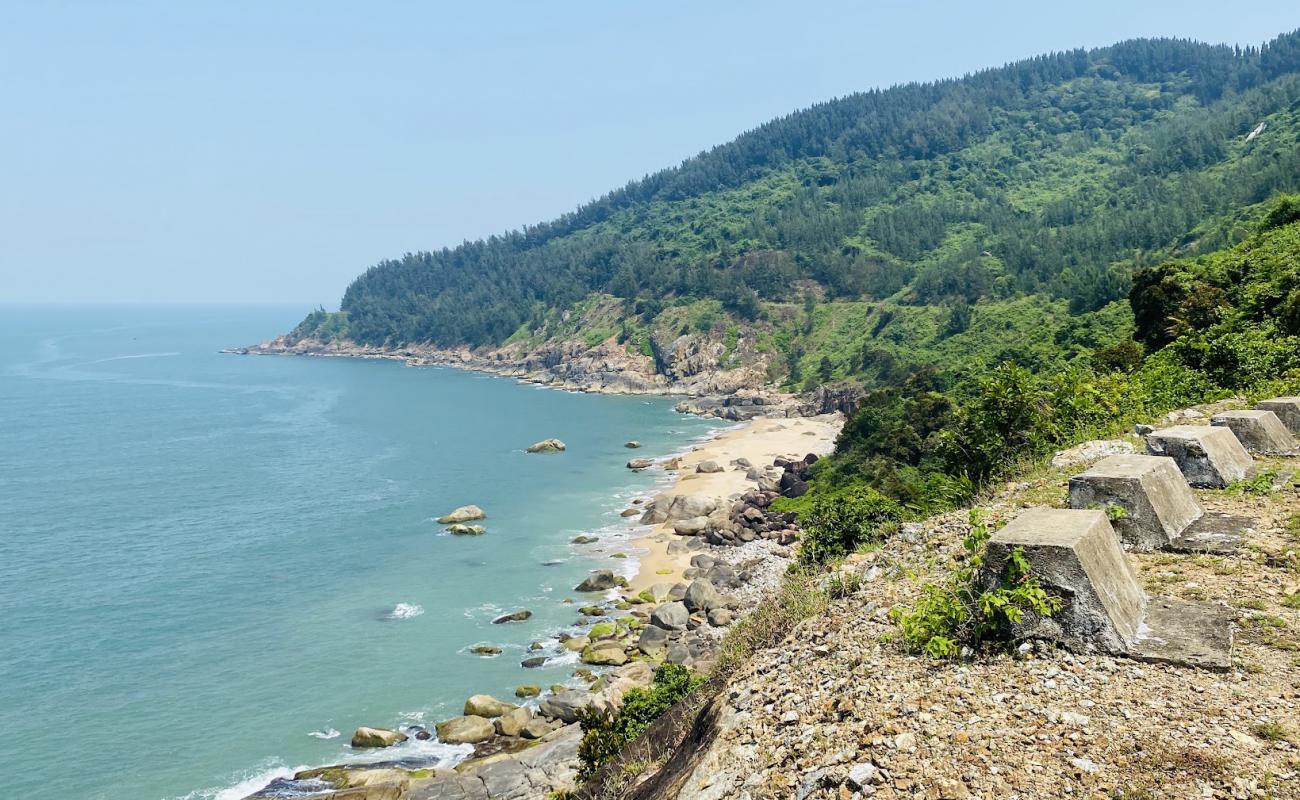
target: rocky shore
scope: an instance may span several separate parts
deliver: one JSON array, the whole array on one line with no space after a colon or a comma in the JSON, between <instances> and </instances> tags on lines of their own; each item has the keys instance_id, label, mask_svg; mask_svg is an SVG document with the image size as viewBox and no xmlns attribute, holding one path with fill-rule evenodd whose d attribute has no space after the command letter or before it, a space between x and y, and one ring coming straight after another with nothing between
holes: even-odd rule
<instances>
[{"instance_id":1,"label":"rocky shore","mask_svg":"<svg viewBox=\"0 0 1300 800\"><path fill-rule=\"evenodd\" d=\"M777 496L798 496L809 466L831 450L844 417L834 414L813 417L756 419L723 432L684 455L650 460L648 467L674 476L669 487L628 515L629 525L653 526L634 545L642 554L636 575L628 580L607 569L597 569L573 589L574 624L558 636L563 648L578 655L580 664L567 684L544 687L526 683L527 668L547 663L545 653L524 659L513 699L476 695L466 699L462 714L431 727L358 728L352 739L353 748L375 751L378 760L364 765L342 765L305 770L264 787L251 798L315 797L336 800L459 800L497 798L537 798L573 788L577 772L581 708L618 709L627 690L651 684L657 663L676 663L707 673L715 663L716 647L729 627L777 586L789 562L798 532L788 517L765 510ZM382 760L382 752L411 739L472 746L474 752L452 769L429 768L400 759ZM483 510L467 505L444 516L450 525L484 517ZM599 545L598 537L582 537L576 546ZM495 621L504 624L529 612L521 610Z\"/></svg>"},{"instance_id":2,"label":"rocky shore","mask_svg":"<svg viewBox=\"0 0 1300 800\"><path fill-rule=\"evenodd\" d=\"M496 348L443 348L423 343L381 348L342 340L326 341L311 337L293 340L285 336L251 346L230 348L222 352L244 355L286 355L373 358L400 361L410 366L443 366L489 373L562 390L614 394L684 395L689 398L678 405L678 411L741 421L761 417L796 417L835 413L851 413L862 394L856 387L821 387L800 395L776 391L768 382L765 362L759 361L743 366L732 365L718 343L698 335L685 335L655 348L653 357L634 352L610 339L593 346L577 341L544 344L532 350L515 344Z\"/></svg>"}]
</instances>

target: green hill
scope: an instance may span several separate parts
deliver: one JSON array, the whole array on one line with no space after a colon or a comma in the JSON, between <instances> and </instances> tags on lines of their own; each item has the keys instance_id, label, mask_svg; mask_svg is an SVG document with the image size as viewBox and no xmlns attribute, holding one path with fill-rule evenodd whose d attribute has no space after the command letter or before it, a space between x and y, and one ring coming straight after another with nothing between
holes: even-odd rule
<instances>
[{"instance_id":1,"label":"green hill","mask_svg":"<svg viewBox=\"0 0 1300 800\"><path fill-rule=\"evenodd\" d=\"M790 114L671 168L634 182L557 220L484 240L378 263L347 287L332 333L369 345L480 346L582 333L557 330L557 315L598 293L622 302L625 323L616 331L624 340L700 313L679 309L712 300L719 310L705 320L718 330L753 328L779 356L772 376L795 383L828 376L886 384L918 363L943 362L945 350L1030 349L1049 341L1047 361L1059 362L1058 344L1071 348L1076 326L1067 320L1126 297L1132 268L1169 255L1206 252L1243 236L1238 210L1300 186L1300 34L1292 32L1254 50L1175 40L1135 40L1100 49L1050 54L957 79L855 94ZM807 297L832 304L816 310L811 327L797 312ZM1034 311L1049 319L1050 338L1042 337ZM1015 328L1008 339L985 330L1005 324ZM1102 343L1084 330L1082 347Z\"/></svg>"}]
</instances>

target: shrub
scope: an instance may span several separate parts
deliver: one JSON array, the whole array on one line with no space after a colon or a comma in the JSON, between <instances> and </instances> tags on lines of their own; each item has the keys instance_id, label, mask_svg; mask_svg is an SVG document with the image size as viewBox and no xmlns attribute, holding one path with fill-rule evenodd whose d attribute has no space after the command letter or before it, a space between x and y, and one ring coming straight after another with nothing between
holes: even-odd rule
<instances>
[{"instance_id":1,"label":"shrub","mask_svg":"<svg viewBox=\"0 0 1300 800\"><path fill-rule=\"evenodd\" d=\"M817 498L808 511L799 516L802 532L799 559L804 565L818 565L853 552L859 545L883 537L889 525L900 521L904 516L902 506L870 487L860 487L838 495Z\"/></svg>"},{"instance_id":2,"label":"shrub","mask_svg":"<svg viewBox=\"0 0 1300 800\"><path fill-rule=\"evenodd\" d=\"M907 648L937 658L953 658L960 655L964 646L974 646L983 641L1005 635L1010 625L1019 622L1026 612L1049 617L1061 608L1062 600L1050 594L1030 575L1030 568L1022 550L1018 548L1012 551L996 586L991 589L982 589L980 573L990 532L977 508L971 511L971 530L963 541L965 556L961 564L952 571L943 584L923 584L921 599L910 609L896 607L890 614Z\"/></svg>"},{"instance_id":3,"label":"shrub","mask_svg":"<svg viewBox=\"0 0 1300 800\"><path fill-rule=\"evenodd\" d=\"M685 666L674 664L663 664L656 670L653 684L646 688L633 688L624 694L622 708L616 712L588 707L579 711L579 718L584 735L578 749L580 761L579 776L581 780L590 779L603 765L616 757L626 745L635 739L656 719L703 683L703 678L694 674Z\"/></svg>"}]
</instances>

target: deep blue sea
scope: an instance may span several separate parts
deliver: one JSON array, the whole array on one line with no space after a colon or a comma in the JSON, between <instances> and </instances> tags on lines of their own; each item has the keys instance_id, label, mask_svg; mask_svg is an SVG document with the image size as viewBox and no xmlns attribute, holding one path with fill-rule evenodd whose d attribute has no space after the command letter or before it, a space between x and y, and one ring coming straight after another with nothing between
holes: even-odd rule
<instances>
[{"instance_id":1,"label":"deep blue sea","mask_svg":"<svg viewBox=\"0 0 1300 800\"><path fill-rule=\"evenodd\" d=\"M675 414L670 399L566 393L451 369L409 368L392 361L222 355L220 348L264 340L292 327L308 310L301 307L0 307L0 753L6 796L30 800L240 797L294 767L356 759L347 742L357 725L393 726L454 716L469 693L508 695L521 683L547 684L569 680L572 663L525 671L519 663L533 639L558 653L553 636L576 618L569 591L592 568L605 565L627 573L635 562L610 558L636 529L617 515L632 497L654 491L656 475L626 471L626 439L639 439L651 457L684 449L718 423ZM467 502L481 505L489 514L484 537L450 537L431 519ZM414 741L383 757L456 758L457 749ZM550 456L524 454L526 445L546 437L562 438L569 452ZM493 616L525 606L535 613L527 622L492 626ZM497 643L506 653L487 659L466 652L474 643ZM571 546L574 535L599 531L600 545Z\"/></svg>"}]
</instances>

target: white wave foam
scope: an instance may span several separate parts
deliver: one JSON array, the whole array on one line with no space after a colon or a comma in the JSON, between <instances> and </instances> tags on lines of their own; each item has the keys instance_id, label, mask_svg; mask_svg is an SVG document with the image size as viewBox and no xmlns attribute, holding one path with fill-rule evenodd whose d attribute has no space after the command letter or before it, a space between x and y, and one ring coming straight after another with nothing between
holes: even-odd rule
<instances>
[{"instance_id":1,"label":"white wave foam","mask_svg":"<svg viewBox=\"0 0 1300 800\"><path fill-rule=\"evenodd\" d=\"M324 730L318 730L309 732L307 735L318 739L327 740L333 739L338 737L342 734L339 731L331 727Z\"/></svg>"},{"instance_id":2,"label":"white wave foam","mask_svg":"<svg viewBox=\"0 0 1300 800\"><path fill-rule=\"evenodd\" d=\"M397 603L391 611L387 615L388 619L397 620L410 619L422 615L424 611L423 607L417 604L401 603Z\"/></svg>"},{"instance_id":3,"label":"white wave foam","mask_svg":"<svg viewBox=\"0 0 1300 800\"><path fill-rule=\"evenodd\" d=\"M152 358L171 357L182 355L178 352L158 352L156 353L146 353L127 355L104 358L89 362L91 364L103 363L121 360L126 360Z\"/></svg>"}]
</instances>

